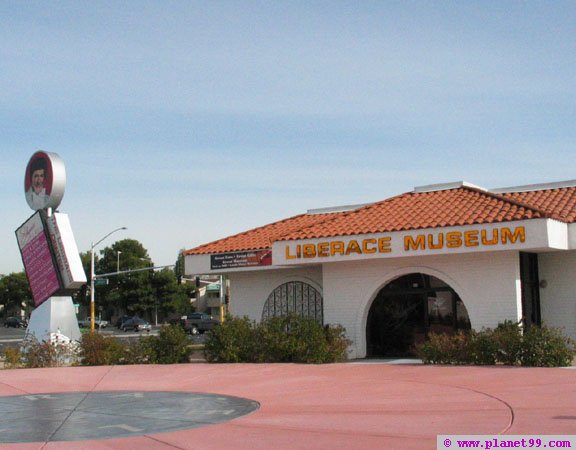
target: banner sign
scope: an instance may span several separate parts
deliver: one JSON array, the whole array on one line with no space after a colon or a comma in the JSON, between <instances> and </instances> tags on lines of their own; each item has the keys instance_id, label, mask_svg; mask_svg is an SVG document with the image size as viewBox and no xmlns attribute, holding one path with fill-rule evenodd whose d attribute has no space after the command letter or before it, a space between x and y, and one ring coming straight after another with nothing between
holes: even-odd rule
<instances>
[{"instance_id":1,"label":"banner sign","mask_svg":"<svg viewBox=\"0 0 576 450\"><path fill-rule=\"evenodd\" d=\"M26 274L28 278L35 306L38 306L61 289L61 285L57 267L52 255L51 246L42 219L40 211L31 216L21 227L16 230L17 241L20 249Z\"/></svg>"},{"instance_id":2,"label":"banner sign","mask_svg":"<svg viewBox=\"0 0 576 450\"><path fill-rule=\"evenodd\" d=\"M211 266L211 270L248 267L264 266L268 266L272 264L272 252L269 248L264 250L250 251L219 254L212 254L210 260Z\"/></svg>"}]
</instances>

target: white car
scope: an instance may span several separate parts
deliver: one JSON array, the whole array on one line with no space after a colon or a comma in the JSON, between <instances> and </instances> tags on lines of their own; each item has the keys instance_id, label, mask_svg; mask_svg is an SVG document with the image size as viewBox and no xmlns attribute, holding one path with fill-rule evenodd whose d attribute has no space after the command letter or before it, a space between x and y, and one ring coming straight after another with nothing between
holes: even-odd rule
<instances>
[{"instance_id":1,"label":"white car","mask_svg":"<svg viewBox=\"0 0 576 450\"><path fill-rule=\"evenodd\" d=\"M91 326L91 319L89 318L85 318L87 319L81 320L78 323L79 327L86 328L90 328ZM108 325L108 321L103 320L99 319L95 319L95 327L98 328L106 328Z\"/></svg>"}]
</instances>

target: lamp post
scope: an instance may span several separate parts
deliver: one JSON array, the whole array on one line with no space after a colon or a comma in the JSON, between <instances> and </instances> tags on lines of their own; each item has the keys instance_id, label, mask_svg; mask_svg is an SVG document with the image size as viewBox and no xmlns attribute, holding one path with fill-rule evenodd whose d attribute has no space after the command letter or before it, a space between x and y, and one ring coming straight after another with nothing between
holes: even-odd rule
<instances>
[{"instance_id":1,"label":"lamp post","mask_svg":"<svg viewBox=\"0 0 576 450\"><path fill-rule=\"evenodd\" d=\"M93 333L95 329L95 281L96 277L94 271L94 250L96 246L112 234L118 231L128 229L125 227L120 227L110 232L98 241L91 244L91 252L90 275L90 289L91 323L91 332Z\"/></svg>"},{"instance_id":2,"label":"lamp post","mask_svg":"<svg viewBox=\"0 0 576 450\"><path fill-rule=\"evenodd\" d=\"M119 269L120 254L122 253L121 251L117 251L117 272L121 271Z\"/></svg>"}]
</instances>

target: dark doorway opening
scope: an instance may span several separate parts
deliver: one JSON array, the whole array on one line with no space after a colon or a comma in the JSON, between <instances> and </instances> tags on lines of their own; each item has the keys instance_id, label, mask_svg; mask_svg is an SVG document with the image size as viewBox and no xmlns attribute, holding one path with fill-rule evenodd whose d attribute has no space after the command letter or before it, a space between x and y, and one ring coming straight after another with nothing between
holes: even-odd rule
<instances>
[{"instance_id":1,"label":"dark doorway opening","mask_svg":"<svg viewBox=\"0 0 576 450\"><path fill-rule=\"evenodd\" d=\"M528 253L520 252L520 259L521 290L522 296L523 320L524 329L529 329L532 325L541 326L540 288L540 284L538 266L538 255L534 253Z\"/></svg>"},{"instance_id":2,"label":"dark doorway opening","mask_svg":"<svg viewBox=\"0 0 576 450\"><path fill-rule=\"evenodd\" d=\"M413 356L415 345L425 340L429 333L453 333L460 329L465 330L471 328L470 320L465 305L455 291L449 286L438 278L420 273L414 273L395 279L381 289L372 304L368 315L366 335L367 339L367 357L396 356Z\"/></svg>"}]
</instances>

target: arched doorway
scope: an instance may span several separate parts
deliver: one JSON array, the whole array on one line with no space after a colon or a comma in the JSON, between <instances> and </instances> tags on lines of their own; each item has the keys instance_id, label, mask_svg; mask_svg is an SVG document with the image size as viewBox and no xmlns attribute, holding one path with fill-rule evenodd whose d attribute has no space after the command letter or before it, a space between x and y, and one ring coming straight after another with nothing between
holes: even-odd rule
<instances>
[{"instance_id":1,"label":"arched doorway","mask_svg":"<svg viewBox=\"0 0 576 450\"><path fill-rule=\"evenodd\" d=\"M368 316L366 333L368 357L393 356L413 356L414 345L425 340L429 333L454 333L457 329L471 329L470 320L465 305L455 291L440 279L432 276L420 273L413 273L398 278L392 281L379 291L370 308Z\"/></svg>"}]
</instances>

